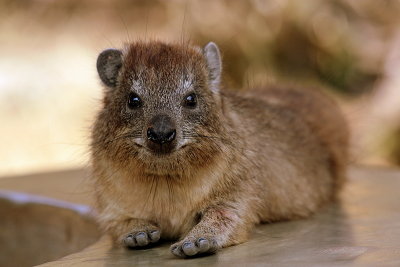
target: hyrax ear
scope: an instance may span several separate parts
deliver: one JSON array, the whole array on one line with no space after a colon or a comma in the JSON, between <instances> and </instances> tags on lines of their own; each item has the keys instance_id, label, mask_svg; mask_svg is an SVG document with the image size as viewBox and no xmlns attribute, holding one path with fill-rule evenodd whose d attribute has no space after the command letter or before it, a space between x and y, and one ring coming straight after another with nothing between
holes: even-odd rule
<instances>
[{"instance_id":1,"label":"hyrax ear","mask_svg":"<svg viewBox=\"0 0 400 267\"><path fill-rule=\"evenodd\" d=\"M212 89L214 92L218 92L219 90L220 76L221 76L222 66L220 54L218 46L213 42L210 42L204 47L203 52L206 60L210 78Z\"/></svg>"},{"instance_id":2,"label":"hyrax ear","mask_svg":"<svg viewBox=\"0 0 400 267\"><path fill-rule=\"evenodd\" d=\"M118 73L122 66L122 51L115 49L107 49L100 53L97 59L97 70L101 80L106 86L111 87L115 87L117 82Z\"/></svg>"}]
</instances>

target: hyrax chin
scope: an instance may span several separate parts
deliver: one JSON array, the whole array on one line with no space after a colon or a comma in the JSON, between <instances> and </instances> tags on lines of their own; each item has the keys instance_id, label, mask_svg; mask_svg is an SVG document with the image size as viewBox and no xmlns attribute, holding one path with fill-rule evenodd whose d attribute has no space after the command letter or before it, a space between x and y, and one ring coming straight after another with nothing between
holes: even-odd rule
<instances>
[{"instance_id":1,"label":"hyrax chin","mask_svg":"<svg viewBox=\"0 0 400 267\"><path fill-rule=\"evenodd\" d=\"M151 41L133 43L121 50L111 49L103 51L97 59L97 69L101 80L105 86L103 107L94 124L91 143L94 187L96 194L99 223L105 231L111 235L116 244L128 247L141 247L150 245L162 239L175 239L180 240L171 246L171 252L179 258L215 252L221 248L244 242L255 224L305 217L316 211L320 206L333 199L343 183L347 154L347 129L344 119L336 105L318 91L308 89L262 88L237 92L220 90L221 62L219 49L213 42L202 48L192 46Z\"/></svg>"}]
</instances>

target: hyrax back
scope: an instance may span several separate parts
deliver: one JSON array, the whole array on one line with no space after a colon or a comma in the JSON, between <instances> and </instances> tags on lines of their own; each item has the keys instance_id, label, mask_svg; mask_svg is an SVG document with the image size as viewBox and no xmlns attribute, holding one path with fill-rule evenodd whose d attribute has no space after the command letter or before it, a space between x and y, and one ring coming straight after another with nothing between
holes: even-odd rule
<instances>
[{"instance_id":1,"label":"hyrax back","mask_svg":"<svg viewBox=\"0 0 400 267\"><path fill-rule=\"evenodd\" d=\"M94 186L96 193L100 224L113 238L115 243L130 247L140 247L156 242L161 238L180 240L171 247L172 253L180 257L191 256L214 252L218 249L245 241L253 226L258 223L309 216L323 204L332 199L343 182L347 155L347 129L342 116L336 105L320 93L312 90L265 88L243 92L220 91L221 60L217 46L211 42L203 49L187 45L153 42L136 42L121 50L109 49L100 54L97 63L98 72L105 86L103 107L97 117L92 134L92 157Z\"/></svg>"}]
</instances>

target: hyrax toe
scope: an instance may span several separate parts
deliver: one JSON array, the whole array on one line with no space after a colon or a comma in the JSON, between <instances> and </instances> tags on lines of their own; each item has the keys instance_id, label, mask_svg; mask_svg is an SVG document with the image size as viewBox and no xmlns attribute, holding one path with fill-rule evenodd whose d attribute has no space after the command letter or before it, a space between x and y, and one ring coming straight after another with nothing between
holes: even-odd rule
<instances>
[{"instance_id":1,"label":"hyrax toe","mask_svg":"<svg viewBox=\"0 0 400 267\"><path fill-rule=\"evenodd\" d=\"M193 257L202 255L207 254L215 253L217 250L217 244L215 240L211 238L207 238L201 237L199 238L190 240L186 239L177 243L173 244L171 247L171 253L178 257L184 258L187 257Z\"/></svg>"},{"instance_id":2,"label":"hyrax toe","mask_svg":"<svg viewBox=\"0 0 400 267\"><path fill-rule=\"evenodd\" d=\"M159 241L161 233L159 230L150 230L149 233L150 242L153 243L157 242L158 241Z\"/></svg>"},{"instance_id":3,"label":"hyrax toe","mask_svg":"<svg viewBox=\"0 0 400 267\"><path fill-rule=\"evenodd\" d=\"M138 247L144 247L150 244L151 243L156 243L160 238L160 234L161 234L159 230L150 230L146 231L141 231L127 234L123 239L123 245L127 247L133 248Z\"/></svg>"},{"instance_id":4,"label":"hyrax toe","mask_svg":"<svg viewBox=\"0 0 400 267\"><path fill-rule=\"evenodd\" d=\"M136 242L138 245L139 246L145 246L149 244L150 240L149 239L149 235L148 237L147 233L143 232L138 232L140 233L137 233L135 237L136 241Z\"/></svg>"}]
</instances>

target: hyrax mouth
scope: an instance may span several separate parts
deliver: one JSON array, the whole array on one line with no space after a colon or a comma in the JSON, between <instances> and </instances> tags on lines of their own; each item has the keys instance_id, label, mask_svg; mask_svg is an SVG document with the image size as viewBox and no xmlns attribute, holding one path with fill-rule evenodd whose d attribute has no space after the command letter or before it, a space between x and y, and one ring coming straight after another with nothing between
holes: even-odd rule
<instances>
[{"instance_id":1,"label":"hyrax mouth","mask_svg":"<svg viewBox=\"0 0 400 267\"><path fill-rule=\"evenodd\" d=\"M171 153L175 150L175 146L166 144L168 145L161 144L163 145L152 144L148 144L147 147L153 154L158 155L167 155Z\"/></svg>"}]
</instances>

